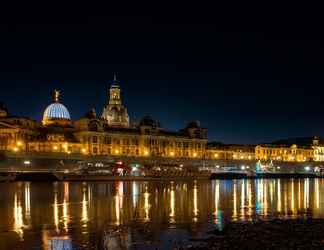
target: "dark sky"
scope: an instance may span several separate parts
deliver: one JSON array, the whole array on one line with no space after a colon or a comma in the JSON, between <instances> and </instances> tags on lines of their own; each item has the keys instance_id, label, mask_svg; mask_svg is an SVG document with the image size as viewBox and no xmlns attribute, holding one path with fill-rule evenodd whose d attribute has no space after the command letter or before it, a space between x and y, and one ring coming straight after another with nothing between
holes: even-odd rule
<instances>
[{"instance_id":1,"label":"dark sky","mask_svg":"<svg viewBox=\"0 0 324 250\"><path fill-rule=\"evenodd\" d=\"M200 120L203 127L207 127L210 140L222 141L228 143L258 143L282 138L317 135L324 136L324 103L322 98L324 89L324 37L320 6L274 5L261 4L242 5L232 2L227 6L218 4L213 6L197 2L192 6L188 2L182 5L134 5L114 6L107 2L106 5L59 5L15 6L2 8L0 28L0 100L6 103L11 113L40 119L45 108L51 101L50 92L55 88L62 90L62 101L68 108L73 119L77 119L94 106L99 114L107 100L107 89L115 71L121 83L124 102L128 109L131 119L138 119L147 113L160 121L165 128L179 129L192 120Z\"/></svg>"}]
</instances>

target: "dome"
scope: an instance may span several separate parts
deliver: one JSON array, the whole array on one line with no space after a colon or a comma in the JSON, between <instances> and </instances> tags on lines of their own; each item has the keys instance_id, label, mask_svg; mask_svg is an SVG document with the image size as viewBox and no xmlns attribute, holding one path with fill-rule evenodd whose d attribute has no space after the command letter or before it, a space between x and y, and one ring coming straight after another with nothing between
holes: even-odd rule
<instances>
[{"instance_id":1,"label":"dome","mask_svg":"<svg viewBox=\"0 0 324 250\"><path fill-rule=\"evenodd\" d=\"M50 105L49 105L46 109L44 113L43 120L48 119L66 119L70 120L70 116L69 112L65 106L63 104L59 103L54 103Z\"/></svg>"},{"instance_id":2,"label":"dome","mask_svg":"<svg viewBox=\"0 0 324 250\"><path fill-rule=\"evenodd\" d=\"M55 102L51 104L45 109L43 117L43 124L45 125L56 124L65 125L69 123L71 119L70 116L69 112L66 107L62 104L58 102L58 95L59 95L58 91L54 91L55 97L56 95Z\"/></svg>"}]
</instances>

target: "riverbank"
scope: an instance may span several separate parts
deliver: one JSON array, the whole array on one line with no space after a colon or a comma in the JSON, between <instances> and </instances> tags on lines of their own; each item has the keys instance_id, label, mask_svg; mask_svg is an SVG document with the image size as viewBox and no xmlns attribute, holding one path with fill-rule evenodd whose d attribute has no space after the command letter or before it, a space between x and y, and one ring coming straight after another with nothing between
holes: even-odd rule
<instances>
[{"instance_id":1,"label":"riverbank","mask_svg":"<svg viewBox=\"0 0 324 250\"><path fill-rule=\"evenodd\" d=\"M66 174L58 172L24 172L20 173L9 173L7 174L3 173L0 177L0 182L25 181L34 181L39 182L46 181L74 181L78 182L89 181L168 181L177 180L181 181L192 180L199 180L222 179L260 179L258 178L267 179L274 179L278 178L283 179L289 179L294 178L298 179L303 178L323 178L323 176L319 176L314 174L292 173L266 173L253 176L249 176L245 174L235 173L206 174L175 175L147 176L136 176L126 175L128 176L93 174Z\"/></svg>"},{"instance_id":2,"label":"riverbank","mask_svg":"<svg viewBox=\"0 0 324 250\"><path fill-rule=\"evenodd\" d=\"M232 222L226 225L223 231L216 230L208 233L205 239L192 239L196 246L184 246L180 249L196 250L215 249L324 249L324 219L304 219L284 220L276 219L269 221L261 221L241 223L234 223Z\"/></svg>"}]
</instances>

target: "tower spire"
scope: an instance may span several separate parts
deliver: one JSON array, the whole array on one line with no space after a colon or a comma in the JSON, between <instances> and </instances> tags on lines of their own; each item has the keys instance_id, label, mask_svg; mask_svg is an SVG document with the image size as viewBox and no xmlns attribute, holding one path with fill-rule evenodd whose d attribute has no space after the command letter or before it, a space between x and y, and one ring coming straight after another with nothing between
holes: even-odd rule
<instances>
[{"instance_id":1,"label":"tower spire","mask_svg":"<svg viewBox=\"0 0 324 250\"><path fill-rule=\"evenodd\" d=\"M117 75L118 74L114 73L113 80L113 84L111 85L115 86L119 86L119 83L117 79Z\"/></svg>"}]
</instances>

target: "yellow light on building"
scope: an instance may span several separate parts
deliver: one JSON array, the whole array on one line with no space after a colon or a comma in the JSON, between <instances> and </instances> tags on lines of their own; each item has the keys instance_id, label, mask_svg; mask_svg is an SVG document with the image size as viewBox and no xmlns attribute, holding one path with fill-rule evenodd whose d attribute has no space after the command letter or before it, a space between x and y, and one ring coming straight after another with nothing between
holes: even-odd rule
<instances>
[{"instance_id":1,"label":"yellow light on building","mask_svg":"<svg viewBox=\"0 0 324 250\"><path fill-rule=\"evenodd\" d=\"M236 158L237 157L235 153L233 156L233 158Z\"/></svg>"},{"instance_id":2,"label":"yellow light on building","mask_svg":"<svg viewBox=\"0 0 324 250\"><path fill-rule=\"evenodd\" d=\"M170 152L170 156L174 156L175 155L174 152Z\"/></svg>"},{"instance_id":3,"label":"yellow light on building","mask_svg":"<svg viewBox=\"0 0 324 250\"><path fill-rule=\"evenodd\" d=\"M115 152L117 154L119 154L119 150L116 149Z\"/></svg>"},{"instance_id":4,"label":"yellow light on building","mask_svg":"<svg viewBox=\"0 0 324 250\"><path fill-rule=\"evenodd\" d=\"M144 156L145 154L146 156L150 154L149 153L147 150L144 152Z\"/></svg>"},{"instance_id":5,"label":"yellow light on building","mask_svg":"<svg viewBox=\"0 0 324 250\"><path fill-rule=\"evenodd\" d=\"M242 159L244 159L244 156L239 157Z\"/></svg>"},{"instance_id":6,"label":"yellow light on building","mask_svg":"<svg viewBox=\"0 0 324 250\"><path fill-rule=\"evenodd\" d=\"M56 150L54 151L58 150L58 147L57 146L53 146L53 150Z\"/></svg>"},{"instance_id":7,"label":"yellow light on building","mask_svg":"<svg viewBox=\"0 0 324 250\"><path fill-rule=\"evenodd\" d=\"M85 148L81 148L83 149L81 150L84 155L86 153L86 149Z\"/></svg>"},{"instance_id":8,"label":"yellow light on building","mask_svg":"<svg viewBox=\"0 0 324 250\"><path fill-rule=\"evenodd\" d=\"M193 157L196 157L197 155L196 151L194 154L193 152Z\"/></svg>"},{"instance_id":9,"label":"yellow light on building","mask_svg":"<svg viewBox=\"0 0 324 250\"><path fill-rule=\"evenodd\" d=\"M18 141L17 144L17 146L22 146L22 142L20 141Z\"/></svg>"},{"instance_id":10,"label":"yellow light on building","mask_svg":"<svg viewBox=\"0 0 324 250\"><path fill-rule=\"evenodd\" d=\"M64 149L67 149L68 146L66 142L63 146Z\"/></svg>"},{"instance_id":11,"label":"yellow light on building","mask_svg":"<svg viewBox=\"0 0 324 250\"><path fill-rule=\"evenodd\" d=\"M251 159L251 156L249 154L248 159Z\"/></svg>"},{"instance_id":12,"label":"yellow light on building","mask_svg":"<svg viewBox=\"0 0 324 250\"><path fill-rule=\"evenodd\" d=\"M216 152L214 155L215 158L218 158L218 154Z\"/></svg>"},{"instance_id":13,"label":"yellow light on building","mask_svg":"<svg viewBox=\"0 0 324 250\"><path fill-rule=\"evenodd\" d=\"M68 154L71 154L71 151L67 151Z\"/></svg>"},{"instance_id":14,"label":"yellow light on building","mask_svg":"<svg viewBox=\"0 0 324 250\"><path fill-rule=\"evenodd\" d=\"M13 150L14 152L18 152L19 150L19 148L18 147L14 147Z\"/></svg>"}]
</instances>

